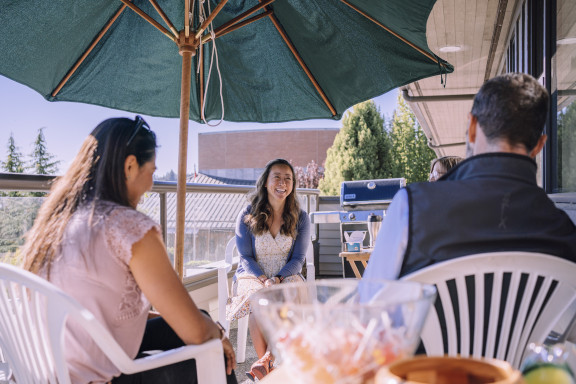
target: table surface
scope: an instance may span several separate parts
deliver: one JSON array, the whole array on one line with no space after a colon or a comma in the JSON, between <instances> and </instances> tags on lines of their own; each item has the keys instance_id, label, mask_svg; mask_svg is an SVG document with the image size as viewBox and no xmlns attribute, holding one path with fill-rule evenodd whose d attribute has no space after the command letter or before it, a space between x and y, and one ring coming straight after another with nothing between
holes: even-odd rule
<instances>
[{"instance_id":1,"label":"table surface","mask_svg":"<svg viewBox=\"0 0 576 384\"><path fill-rule=\"evenodd\" d=\"M372 249L363 249L362 251L358 252L341 252L339 255L340 257L344 257L350 260L350 259L354 259L360 261L364 260L368 260L372 252Z\"/></svg>"},{"instance_id":2,"label":"table surface","mask_svg":"<svg viewBox=\"0 0 576 384\"><path fill-rule=\"evenodd\" d=\"M353 271L356 278L361 278L362 275L356 265L356 261L361 262L365 269L373 249L371 248L369 249L364 249L359 252L342 252L338 255L349 263Z\"/></svg>"}]
</instances>

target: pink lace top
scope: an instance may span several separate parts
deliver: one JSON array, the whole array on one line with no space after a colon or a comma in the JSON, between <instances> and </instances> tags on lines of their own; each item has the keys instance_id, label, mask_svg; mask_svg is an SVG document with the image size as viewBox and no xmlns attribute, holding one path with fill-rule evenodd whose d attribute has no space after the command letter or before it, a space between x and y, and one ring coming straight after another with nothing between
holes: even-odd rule
<instances>
[{"instance_id":1,"label":"pink lace top","mask_svg":"<svg viewBox=\"0 0 576 384\"><path fill-rule=\"evenodd\" d=\"M111 333L130 357L134 358L141 344L150 305L140 290L129 268L129 263L132 256L132 245L141 239L151 228L160 231L159 226L147 216L131 208L108 202L99 202L94 213L90 208L79 209L72 217L67 227L60 254L53 264L50 277L51 281L73 297L94 314ZM71 322L66 337L66 349L67 359L73 383L106 383L120 373L104 355L88 335Z\"/></svg>"}]
</instances>

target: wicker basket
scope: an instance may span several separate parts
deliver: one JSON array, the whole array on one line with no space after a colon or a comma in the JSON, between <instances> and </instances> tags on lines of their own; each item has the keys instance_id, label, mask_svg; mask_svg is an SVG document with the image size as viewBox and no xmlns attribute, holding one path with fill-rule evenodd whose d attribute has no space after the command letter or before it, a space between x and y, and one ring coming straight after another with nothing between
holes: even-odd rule
<instances>
[{"instance_id":1,"label":"wicker basket","mask_svg":"<svg viewBox=\"0 0 576 384\"><path fill-rule=\"evenodd\" d=\"M514 370L507 362L494 359L480 359L453 357L434 357L418 356L413 358L397 361L379 370L375 378L375 384L465 384L519 384L523 383L521 374L518 370Z\"/></svg>"}]
</instances>

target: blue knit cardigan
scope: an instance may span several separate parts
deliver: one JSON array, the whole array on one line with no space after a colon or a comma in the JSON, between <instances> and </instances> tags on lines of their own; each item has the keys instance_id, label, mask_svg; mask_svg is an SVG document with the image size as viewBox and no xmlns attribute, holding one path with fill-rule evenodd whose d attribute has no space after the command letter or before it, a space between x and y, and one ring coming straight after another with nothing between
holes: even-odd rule
<instances>
[{"instance_id":1,"label":"blue knit cardigan","mask_svg":"<svg viewBox=\"0 0 576 384\"><path fill-rule=\"evenodd\" d=\"M264 274L261 268L258 264L255 258L256 254L255 249L255 237L248 226L244 221L245 216L250 213L251 206L249 204L246 209L239 214L236 224L236 243L240 258L234 281L238 275L247 273L257 277ZM308 215L305 211L300 210L297 226L297 235L293 242L287 261L287 262L278 274L283 278L300 273L305 262L306 252L311 241L310 234L310 221Z\"/></svg>"}]
</instances>

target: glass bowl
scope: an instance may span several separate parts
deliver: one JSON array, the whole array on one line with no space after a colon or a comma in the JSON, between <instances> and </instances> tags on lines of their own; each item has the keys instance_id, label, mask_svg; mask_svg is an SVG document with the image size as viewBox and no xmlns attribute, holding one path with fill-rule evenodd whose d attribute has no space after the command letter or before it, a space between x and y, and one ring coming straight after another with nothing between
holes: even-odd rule
<instances>
[{"instance_id":1,"label":"glass bowl","mask_svg":"<svg viewBox=\"0 0 576 384\"><path fill-rule=\"evenodd\" d=\"M312 282L278 284L258 291L251 298L251 304L255 317L267 340L271 350L278 360L300 383L343 384L361 383L373 377L378 368L401 358L411 357L418 345L421 330L431 305L436 297L436 288L431 285L401 281L342 279L331 279Z\"/></svg>"}]
</instances>

